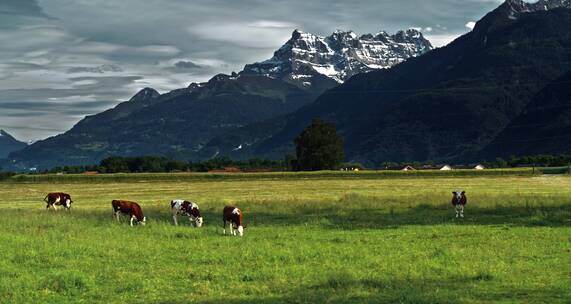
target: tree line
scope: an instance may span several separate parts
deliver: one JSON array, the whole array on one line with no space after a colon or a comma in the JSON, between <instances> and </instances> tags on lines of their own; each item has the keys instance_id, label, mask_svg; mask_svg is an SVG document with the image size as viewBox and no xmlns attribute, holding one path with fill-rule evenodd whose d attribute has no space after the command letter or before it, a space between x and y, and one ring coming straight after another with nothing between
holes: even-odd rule
<instances>
[{"instance_id":1,"label":"tree line","mask_svg":"<svg viewBox=\"0 0 571 304\"><path fill-rule=\"evenodd\" d=\"M287 170L283 160L272 160L252 159L244 161L238 161L223 157L202 161L190 161L176 160L164 157L156 156L124 157L115 156L103 159L98 165L78 166L70 166L56 167L43 172L48 173L57 173L61 172L70 173L99 172L97 173L139 173L148 172L152 173L169 172L206 172L216 170L225 170L229 169L243 171L282 171Z\"/></svg>"}]
</instances>

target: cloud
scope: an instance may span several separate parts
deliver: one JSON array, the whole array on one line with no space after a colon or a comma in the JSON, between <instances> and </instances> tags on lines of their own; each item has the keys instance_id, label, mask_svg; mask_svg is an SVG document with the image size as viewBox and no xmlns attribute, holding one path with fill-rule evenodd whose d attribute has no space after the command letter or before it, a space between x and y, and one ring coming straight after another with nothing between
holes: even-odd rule
<instances>
[{"instance_id":1,"label":"cloud","mask_svg":"<svg viewBox=\"0 0 571 304\"><path fill-rule=\"evenodd\" d=\"M472 21L468 22L467 22L465 26L467 28L471 30L473 30L476 24L476 22Z\"/></svg>"},{"instance_id":2,"label":"cloud","mask_svg":"<svg viewBox=\"0 0 571 304\"><path fill-rule=\"evenodd\" d=\"M102 65L93 67L72 67L68 69L67 68L67 73L71 74L82 73L92 73L101 74L109 72L123 72L123 69L119 66L111 64L104 64L106 65Z\"/></svg>"},{"instance_id":3,"label":"cloud","mask_svg":"<svg viewBox=\"0 0 571 304\"><path fill-rule=\"evenodd\" d=\"M430 34L425 35L425 36L431 43L434 47L441 47L445 46L460 36L460 34L452 34L450 35L446 34L436 35Z\"/></svg>"},{"instance_id":4,"label":"cloud","mask_svg":"<svg viewBox=\"0 0 571 304\"><path fill-rule=\"evenodd\" d=\"M179 61L175 63L174 66L181 69L199 69L202 67L190 61Z\"/></svg>"},{"instance_id":5,"label":"cloud","mask_svg":"<svg viewBox=\"0 0 571 304\"><path fill-rule=\"evenodd\" d=\"M45 18L52 19L52 17L44 13L43 9L39 6L36 0L3 0L0 3L0 14L11 15L15 15L35 17L40 17Z\"/></svg>"},{"instance_id":6,"label":"cloud","mask_svg":"<svg viewBox=\"0 0 571 304\"><path fill-rule=\"evenodd\" d=\"M291 34L293 28L274 26L268 26L270 22L262 20L253 23L247 22L229 22L225 23L217 22L201 24L189 28L189 33L198 37L203 40L207 40L223 42L247 48L275 48L287 40ZM271 24L280 24L278 21ZM259 26L261 24L265 24L267 26ZM256 26L251 26L254 24L259 24Z\"/></svg>"},{"instance_id":7,"label":"cloud","mask_svg":"<svg viewBox=\"0 0 571 304\"><path fill-rule=\"evenodd\" d=\"M248 26L258 28L282 28L290 29L298 27L296 26L298 25L288 22L278 21L264 20L260 20L249 24Z\"/></svg>"}]
</instances>

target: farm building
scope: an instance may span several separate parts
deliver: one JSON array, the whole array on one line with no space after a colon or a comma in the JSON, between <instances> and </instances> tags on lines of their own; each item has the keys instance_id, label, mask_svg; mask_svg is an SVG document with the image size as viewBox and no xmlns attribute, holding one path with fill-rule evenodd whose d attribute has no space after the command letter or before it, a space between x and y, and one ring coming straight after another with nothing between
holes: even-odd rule
<instances>
[{"instance_id":1,"label":"farm building","mask_svg":"<svg viewBox=\"0 0 571 304\"><path fill-rule=\"evenodd\" d=\"M416 169L409 165L405 165L405 166L390 166L385 167L385 170L400 171L409 171L416 170Z\"/></svg>"},{"instance_id":2,"label":"farm building","mask_svg":"<svg viewBox=\"0 0 571 304\"><path fill-rule=\"evenodd\" d=\"M446 164L441 164L437 165L425 165L421 167L421 170L435 170L444 171L453 170L453 169L450 165Z\"/></svg>"},{"instance_id":3,"label":"farm building","mask_svg":"<svg viewBox=\"0 0 571 304\"><path fill-rule=\"evenodd\" d=\"M455 169L459 169L474 170L484 170L485 168L485 166L481 164L471 164L467 165L461 165L455 166Z\"/></svg>"},{"instance_id":4,"label":"farm building","mask_svg":"<svg viewBox=\"0 0 571 304\"><path fill-rule=\"evenodd\" d=\"M346 165L340 168L341 171L355 171L357 172L365 169L362 165L358 164L352 164L350 165Z\"/></svg>"},{"instance_id":5,"label":"farm building","mask_svg":"<svg viewBox=\"0 0 571 304\"><path fill-rule=\"evenodd\" d=\"M407 165L398 170L405 171L412 171L416 169L411 166Z\"/></svg>"}]
</instances>

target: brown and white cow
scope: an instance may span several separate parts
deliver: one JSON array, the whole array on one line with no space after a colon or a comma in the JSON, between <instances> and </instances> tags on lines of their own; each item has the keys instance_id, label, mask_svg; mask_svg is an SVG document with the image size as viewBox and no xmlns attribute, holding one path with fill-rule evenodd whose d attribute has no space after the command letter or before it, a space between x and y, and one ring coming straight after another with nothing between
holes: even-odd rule
<instances>
[{"instance_id":1,"label":"brown and white cow","mask_svg":"<svg viewBox=\"0 0 571 304\"><path fill-rule=\"evenodd\" d=\"M465 191L454 191L452 192L453 196L451 202L455 209L456 214L456 218L461 217L459 218L464 218L464 209L467 202L467 197L466 199Z\"/></svg>"},{"instance_id":2,"label":"brown and white cow","mask_svg":"<svg viewBox=\"0 0 571 304\"><path fill-rule=\"evenodd\" d=\"M112 203L113 213L118 222L121 213L126 214L130 216L130 225L133 226L133 221L137 221L138 224L142 225L146 225L146 219L139 204L135 202L128 201L122 200L113 200Z\"/></svg>"},{"instance_id":3,"label":"brown and white cow","mask_svg":"<svg viewBox=\"0 0 571 304\"><path fill-rule=\"evenodd\" d=\"M203 223L203 219L200 212L198 205L195 203L180 199L176 199L171 201L171 208L174 224L178 226L177 216L180 215L188 217L191 224L194 224L197 228L201 227Z\"/></svg>"},{"instance_id":4,"label":"brown and white cow","mask_svg":"<svg viewBox=\"0 0 571 304\"><path fill-rule=\"evenodd\" d=\"M232 206L225 206L223 210L223 217L224 229L223 233L226 234L226 227L229 226L230 235L236 235L243 236L244 231L243 220L243 214L242 210L236 207Z\"/></svg>"},{"instance_id":5,"label":"brown and white cow","mask_svg":"<svg viewBox=\"0 0 571 304\"><path fill-rule=\"evenodd\" d=\"M66 193L60 192L54 192L52 193L48 193L44 200L47 204L45 209L50 209L48 208L53 207L55 211L56 210L58 205L63 206L67 210L69 211L73 202L70 195Z\"/></svg>"}]
</instances>

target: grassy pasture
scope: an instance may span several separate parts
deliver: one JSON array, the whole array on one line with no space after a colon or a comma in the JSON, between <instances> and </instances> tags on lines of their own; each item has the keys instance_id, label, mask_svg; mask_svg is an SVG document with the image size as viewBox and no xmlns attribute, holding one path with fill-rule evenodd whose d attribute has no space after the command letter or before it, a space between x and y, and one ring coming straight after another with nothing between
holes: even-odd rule
<instances>
[{"instance_id":1,"label":"grassy pasture","mask_svg":"<svg viewBox=\"0 0 571 304\"><path fill-rule=\"evenodd\" d=\"M347 173L217 175L213 174L62 176L15 177L0 183L0 303L300 303L569 303L571 299L571 197L571 178L566 176L541 176L515 170L480 175L428 173L414 174ZM173 227L168 204L172 198L187 198L198 202L205 217L205 226L200 229L189 228L187 219L179 218L181 226ZM119 224L112 221L110 201L116 197L140 202L148 219L148 226L129 228L126 219ZM222 237L220 209L226 204L236 204L244 210L247 227L244 238ZM71 193L76 204L70 213L46 211L42 199L49 191L65 191ZM451 190L465 189L469 200L464 220L456 220L450 204Z\"/></svg>"}]
</instances>

